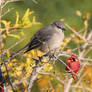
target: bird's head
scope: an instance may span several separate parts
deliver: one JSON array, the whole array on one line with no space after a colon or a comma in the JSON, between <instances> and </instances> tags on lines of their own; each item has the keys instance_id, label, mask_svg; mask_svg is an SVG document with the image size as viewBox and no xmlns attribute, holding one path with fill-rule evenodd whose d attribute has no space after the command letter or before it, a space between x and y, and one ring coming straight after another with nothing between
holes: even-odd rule
<instances>
[{"instance_id":1,"label":"bird's head","mask_svg":"<svg viewBox=\"0 0 92 92\"><path fill-rule=\"evenodd\" d=\"M57 21L53 23L56 27L64 31L65 31L65 26L63 21Z\"/></svg>"}]
</instances>

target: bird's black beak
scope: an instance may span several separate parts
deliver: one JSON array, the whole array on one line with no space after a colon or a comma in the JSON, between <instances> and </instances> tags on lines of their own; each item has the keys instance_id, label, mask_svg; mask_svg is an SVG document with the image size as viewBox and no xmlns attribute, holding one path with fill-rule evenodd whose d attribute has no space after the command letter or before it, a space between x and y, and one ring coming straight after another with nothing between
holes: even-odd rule
<instances>
[{"instance_id":1,"label":"bird's black beak","mask_svg":"<svg viewBox=\"0 0 92 92\"><path fill-rule=\"evenodd\" d=\"M66 31L66 29L64 28L61 29L64 31Z\"/></svg>"}]
</instances>

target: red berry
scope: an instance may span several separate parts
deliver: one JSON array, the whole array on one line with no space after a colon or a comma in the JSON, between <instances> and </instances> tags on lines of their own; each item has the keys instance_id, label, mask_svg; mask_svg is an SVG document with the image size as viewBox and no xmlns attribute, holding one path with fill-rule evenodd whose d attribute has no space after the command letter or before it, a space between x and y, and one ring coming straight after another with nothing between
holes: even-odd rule
<instances>
[{"instance_id":1,"label":"red berry","mask_svg":"<svg viewBox=\"0 0 92 92\"><path fill-rule=\"evenodd\" d=\"M79 59L73 54L72 56L66 59L66 63L74 73L77 73L79 71L80 67ZM72 76L75 80L76 76L71 72L70 72L68 68L66 66L66 70L73 75Z\"/></svg>"}]
</instances>

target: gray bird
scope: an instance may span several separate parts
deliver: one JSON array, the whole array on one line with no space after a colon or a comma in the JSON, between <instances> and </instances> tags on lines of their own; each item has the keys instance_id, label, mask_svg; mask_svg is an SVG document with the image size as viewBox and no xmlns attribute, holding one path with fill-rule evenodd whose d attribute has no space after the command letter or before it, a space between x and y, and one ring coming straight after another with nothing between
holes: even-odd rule
<instances>
[{"instance_id":1,"label":"gray bird","mask_svg":"<svg viewBox=\"0 0 92 92\"><path fill-rule=\"evenodd\" d=\"M63 41L64 37L64 33L65 29L64 22L60 21L58 21L54 22L54 23L47 26L41 29L37 32L36 33L32 38L28 44L23 48L18 51L14 54L13 54L2 63L1 65L8 61L9 60L11 60L15 57L20 53L24 51L25 50L27 50L23 53L25 53L33 49L39 48L38 49L46 54L51 51L54 50L60 46L62 41Z\"/></svg>"},{"instance_id":2,"label":"gray bird","mask_svg":"<svg viewBox=\"0 0 92 92\"><path fill-rule=\"evenodd\" d=\"M64 34L65 28L64 22L60 21L58 21L54 22L54 23L47 26L41 29L37 32L36 33L31 39L30 41L26 46L27 49L26 49L25 53L31 50L36 48L45 53L46 53L53 50L57 48L61 45L61 41L62 42L64 38Z\"/></svg>"}]
</instances>

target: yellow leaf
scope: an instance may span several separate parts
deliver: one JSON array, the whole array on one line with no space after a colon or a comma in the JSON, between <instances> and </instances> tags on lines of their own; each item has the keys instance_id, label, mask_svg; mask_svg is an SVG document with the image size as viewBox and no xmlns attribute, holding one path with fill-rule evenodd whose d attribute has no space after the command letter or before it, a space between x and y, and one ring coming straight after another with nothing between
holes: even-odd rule
<instances>
[{"instance_id":1,"label":"yellow leaf","mask_svg":"<svg viewBox=\"0 0 92 92\"><path fill-rule=\"evenodd\" d=\"M20 39L20 36L13 34L7 34L7 35L15 38Z\"/></svg>"},{"instance_id":2,"label":"yellow leaf","mask_svg":"<svg viewBox=\"0 0 92 92\"><path fill-rule=\"evenodd\" d=\"M11 22L9 21L3 20L1 21L6 27L10 27Z\"/></svg>"},{"instance_id":3,"label":"yellow leaf","mask_svg":"<svg viewBox=\"0 0 92 92\"><path fill-rule=\"evenodd\" d=\"M24 92L28 92L26 87Z\"/></svg>"},{"instance_id":4,"label":"yellow leaf","mask_svg":"<svg viewBox=\"0 0 92 92\"><path fill-rule=\"evenodd\" d=\"M88 11L86 14L87 19L90 19L91 15Z\"/></svg>"},{"instance_id":5,"label":"yellow leaf","mask_svg":"<svg viewBox=\"0 0 92 92\"><path fill-rule=\"evenodd\" d=\"M22 23L21 21L22 25L24 25L25 27L32 26L32 24L29 17L29 16L33 13L35 12L29 10L28 8L24 15L22 19Z\"/></svg>"},{"instance_id":6,"label":"yellow leaf","mask_svg":"<svg viewBox=\"0 0 92 92\"><path fill-rule=\"evenodd\" d=\"M27 58L26 64L29 65L31 64L31 62L30 58Z\"/></svg>"},{"instance_id":7,"label":"yellow leaf","mask_svg":"<svg viewBox=\"0 0 92 92\"><path fill-rule=\"evenodd\" d=\"M48 72L52 70L53 70L53 66L51 64L47 63L43 69L44 71L48 71Z\"/></svg>"},{"instance_id":8,"label":"yellow leaf","mask_svg":"<svg viewBox=\"0 0 92 92\"><path fill-rule=\"evenodd\" d=\"M7 56L10 57L10 53L8 49L7 52Z\"/></svg>"},{"instance_id":9,"label":"yellow leaf","mask_svg":"<svg viewBox=\"0 0 92 92\"><path fill-rule=\"evenodd\" d=\"M64 21L63 17L61 20L60 18L60 21Z\"/></svg>"},{"instance_id":10,"label":"yellow leaf","mask_svg":"<svg viewBox=\"0 0 92 92\"><path fill-rule=\"evenodd\" d=\"M77 9L76 13L78 16L82 16L82 13L78 10Z\"/></svg>"},{"instance_id":11,"label":"yellow leaf","mask_svg":"<svg viewBox=\"0 0 92 92\"><path fill-rule=\"evenodd\" d=\"M36 18L37 17L33 16L32 24L42 24L40 22L36 22Z\"/></svg>"},{"instance_id":12,"label":"yellow leaf","mask_svg":"<svg viewBox=\"0 0 92 92\"><path fill-rule=\"evenodd\" d=\"M27 85L25 81L22 82L25 88L27 87Z\"/></svg>"},{"instance_id":13,"label":"yellow leaf","mask_svg":"<svg viewBox=\"0 0 92 92\"><path fill-rule=\"evenodd\" d=\"M22 71L20 71L16 72L17 77L18 76L21 76L23 74Z\"/></svg>"},{"instance_id":14,"label":"yellow leaf","mask_svg":"<svg viewBox=\"0 0 92 92\"><path fill-rule=\"evenodd\" d=\"M88 21L86 19L84 22L85 27L86 26L88 26Z\"/></svg>"},{"instance_id":15,"label":"yellow leaf","mask_svg":"<svg viewBox=\"0 0 92 92\"><path fill-rule=\"evenodd\" d=\"M24 32L22 31L20 32L23 37L24 33Z\"/></svg>"},{"instance_id":16,"label":"yellow leaf","mask_svg":"<svg viewBox=\"0 0 92 92\"><path fill-rule=\"evenodd\" d=\"M16 25L19 21L19 14L20 13L16 12Z\"/></svg>"},{"instance_id":17,"label":"yellow leaf","mask_svg":"<svg viewBox=\"0 0 92 92\"><path fill-rule=\"evenodd\" d=\"M7 36L6 35L5 33L3 36L3 37L5 40Z\"/></svg>"},{"instance_id":18,"label":"yellow leaf","mask_svg":"<svg viewBox=\"0 0 92 92\"><path fill-rule=\"evenodd\" d=\"M48 86L49 77L45 76L47 77L44 76L40 78L37 82L38 86L41 88Z\"/></svg>"},{"instance_id":19,"label":"yellow leaf","mask_svg":"<svg viewBox=\"0 0 92 92\"><path fill-rule=\"evenodd\" d=\"M34 15L32 23L35 24L36 22L36 17Z\"/></svg>"},{"instance_id":20,"label":"yellow leaf","mask_svg":"<svg viewBox=\"0 0 92 92\"><path fill-rule=\"evenodd\" d=\"M30 16L28 15L32 15L30 14L34 13L34 11L30 11L30 9L27 9L27 10L24 15L22 19L23 20L24 20Z\"/></svg>"},{"instance_id":21,"label":"yellow leaf","mask_svg":"<svg viewBox=\"0 0 92 92\"><path fill-rule=\"evenodd\" d=\"M87 73L85 76L86 80L89 80L92 84L92 67L89 65L84 68L84 72L88 72Z\"/></svg>"},{"instance_id":22,"label":"yellow leaf","mask_svg":"<svg viewBox=\"0 0 92 92\"><path fill-rule=\"evenodd\" d=\"M58 87L56 90L56 92L60 92Z\"/></svg>"},{"instance_id":23,"label":"yellow leaf","mask_svg":"<svg viewBox=\"0 0 92 92\"><path fill-rule=\"evenodd\" d=\"M16 12L16 21L14 26L19 26L19 14L20 13Z\"/></svg>"}]
</instances>

